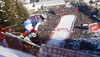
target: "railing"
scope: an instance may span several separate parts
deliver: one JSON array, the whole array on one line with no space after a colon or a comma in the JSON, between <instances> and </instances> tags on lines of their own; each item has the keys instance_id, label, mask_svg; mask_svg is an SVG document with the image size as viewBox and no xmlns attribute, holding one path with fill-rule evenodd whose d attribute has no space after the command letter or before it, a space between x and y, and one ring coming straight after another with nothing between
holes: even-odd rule
<instances>
[{"instance_id":1,"label":"railing","mask_svg":"<svg viewBox=\"0 0 100 57\"><path fill-rule=\"evenodd\" d=\"M58 47L51 46L43 44L41 46L49 49L51 51L48 52L42 49L39 50L38 57L100 57L100 56L93 55L80 52L71 50Z\"/></svg>"}]
</instances>

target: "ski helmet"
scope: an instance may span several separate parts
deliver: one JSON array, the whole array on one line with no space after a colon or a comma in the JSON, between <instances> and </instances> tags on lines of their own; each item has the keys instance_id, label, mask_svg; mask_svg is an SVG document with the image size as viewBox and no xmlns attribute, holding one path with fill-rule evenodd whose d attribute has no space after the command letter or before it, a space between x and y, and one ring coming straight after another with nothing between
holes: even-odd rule
<instances>
[{"instance_id":1,"label":"ski helmet","mask_svg":"<svg viewBox=\"0 0 100 57\"><path fill-rule=\"evenodd\" d=\"M45 19L47 18L47 17L46 13L42 13L40 16Z\"/></svg>"}]
</instances>

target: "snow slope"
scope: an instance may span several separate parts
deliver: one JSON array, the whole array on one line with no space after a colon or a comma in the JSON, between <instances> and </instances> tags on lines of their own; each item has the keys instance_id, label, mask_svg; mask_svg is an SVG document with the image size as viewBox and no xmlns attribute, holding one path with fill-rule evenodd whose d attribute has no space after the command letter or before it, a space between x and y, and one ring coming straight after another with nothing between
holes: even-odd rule
<instances>
[{"instance_id":1,"label":"snow slope","mask_svg":"<svg viewBox=\"0 0 100 57\"><path fill-rule=\"evenodd\" d=\"M35 56L25 53L24 53L21 51L16 50L5 47L0 46L0 57L35 57Z\"/></svg>"},{"instance_id":2,"label":"snow slope","mask_svg":"<svg viewBox=\"0 0 100 57\"><path fill-rule=\"evenodd\" d=\"M75 19L76 21L76 16L74 15L64 15L61 19L60 23L58 25L54 30L53 32L52 30L52 33L50 37L50 39L47 43L48 45L52 45L57 46L59 47L61 42L66 39L68 39L70 35L70 31L71 31L74 25Z\"/></svg>"}]
</instances>

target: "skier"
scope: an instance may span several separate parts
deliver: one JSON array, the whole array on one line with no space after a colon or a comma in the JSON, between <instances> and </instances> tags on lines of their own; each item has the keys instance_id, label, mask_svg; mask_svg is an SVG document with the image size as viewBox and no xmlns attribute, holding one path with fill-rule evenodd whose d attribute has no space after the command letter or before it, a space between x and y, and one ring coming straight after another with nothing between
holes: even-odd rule
<instances>
[{"instance_id":1,"label":"skier","mask_svg":"<svg viewBox=\"0 0 100 57\"><path fill-rule=\"evenodd\" d=\"M28 41L32 41L29 39L32 37L36 37L36 35L39 25L43 25L42 22L42 20L43 22L45 18L46 20L47 16L46 13L43 13L39 15L32 16L23 23L24 28L25 26L26 31L20 35L20 38ZM33 26L34 26L34 27L33 28Z\"/></svg>"}]
</instances>

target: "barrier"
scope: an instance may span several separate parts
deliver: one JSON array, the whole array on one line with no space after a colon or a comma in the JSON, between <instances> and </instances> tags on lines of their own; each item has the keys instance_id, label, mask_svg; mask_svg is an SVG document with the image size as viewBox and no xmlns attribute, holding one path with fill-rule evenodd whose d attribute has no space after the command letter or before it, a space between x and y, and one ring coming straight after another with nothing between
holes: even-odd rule
<instances>
[{"instance_id":1,"label":"barrier","mask_svg":"<svg viewBox=\"0 0 100 57\"><path fill-rule=\"evenodd\" d=\"M7 36L2 34L1 31L4 32L9 31L9 29L2 30L4 29L1 28L7 28L4 26L0 25L0 41L4 40L2 39L9 37Z\"/></svg>"},{"instance_id":2,"label":"barrier","mask_svg":"<svg viewBox=\"0 0 100 57\"><path fill-rule=\"evenodd\" d=\"M100 57L100 56L93 55L80 52L71 50L70 49L66 49L58 47L48 45L44 44L41 45L41 46L49 49L51 51L49 52L48 52L42 49L39 50L38 57Z\"/></svg>"}]
</instances>

